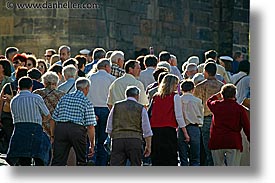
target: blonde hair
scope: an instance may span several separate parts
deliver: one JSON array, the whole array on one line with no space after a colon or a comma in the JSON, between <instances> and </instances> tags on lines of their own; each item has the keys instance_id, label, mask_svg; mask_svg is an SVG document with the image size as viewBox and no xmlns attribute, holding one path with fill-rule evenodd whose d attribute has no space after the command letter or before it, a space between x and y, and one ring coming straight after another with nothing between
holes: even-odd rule
<instances>
[{"instance_id":1,"label":"blonde hair","mask_svg":"<svg viewBox=\"0 0 275 183\"><path fill-rule=\"evenodd\" d=\"M162 97L161 98L165 97L165 96L173 93L174 91L175 93L175 86L178 85L179 81L179 79L176 75L172 74L167 74L163 79L158 88L158 95Z\"/></svg>"}]
</instances>

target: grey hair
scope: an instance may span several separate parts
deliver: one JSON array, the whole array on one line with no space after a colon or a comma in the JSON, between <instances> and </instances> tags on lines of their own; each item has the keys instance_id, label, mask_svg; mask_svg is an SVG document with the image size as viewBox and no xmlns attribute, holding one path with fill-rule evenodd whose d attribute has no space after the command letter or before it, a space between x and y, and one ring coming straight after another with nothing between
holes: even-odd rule
<instances>
[{"instance_id":1,"label":"grey hair","mask_svg":"<svg viewBox=\"0 0 275 183\"><path fill-rule=\"evenodd\" d=\"M62 51L60 50L67 49L67 52L70 52L70 47L66 45L63 45L59 47L58 52L59 53Z\"/></svg>"},{"instance_id":2,"label":"grey hair","mask_svg":"<svg viewBox=\"0 0 275 183\"><path fill-rule=\"evenodd\" d=\"M62 74L65 78L65 76L68 78L75 78L77 74L77 70L75 66L73 65L69 65L65 66L62 70Z\"/></svg>"},{"instance_id":3,"label":"grey hair","mask_svg":"<svg viewBox=\"0 0 275 183\"><path fill-rule=\"evenodd\" d=\"M127 86L125 93L126 97L134 97L140 94L140 89L136 86Z\"/></svg>"},{"instance_id":4,"label":"grey hair","mask_svg":"<svg viewBox=\"0 0 275 183\"><path fill-rule=\"evenodd\" d=\"M45 86L46 87L50 84L56 84L56 86L59 80L59 77L58 76L55 72L49 71L46 72L46 73L42 75L42 82Z\"/></svg>"},{"instance_id":5,"label":"grey hair","mask_svg":"<svg viewBox=\"0 0 275 183\"><path fill-rule=\"evenodd\" d=\"M84 77L80 77L76 80L75 84L75 88L76 86L77 90L82 90L86 88L88 85L90 88L91 83L90 80Z\"/></svg>"},{"instance_id":6,"label":"grey hair","mask_svg":"<svg viewBox=\"0 0 275 183\"><path fill-rule=\"evenodd\" d=\"M168 62L164 61L160 61L157 65L157 67L164 67L168 69L168 72L171 72L171 66Z\"/></svg>"},{"instance_id":7,"label":"grey hair","mask_svg":"<svg viewBox=\"0 0 275 183\"><path fill-rule=\"evenodd\" d=\"M113 52L110 57L110 61L113 63L117 63L117 60L120 58L124 58L124 53L121 51L116 50L114 51Z\"/></svg>"},{"instance_id":8,"label":"grey hair","mask_svg":"<svg viewBox=\"0 0 275 183\"><path fill-rule=\"evenodd\" d=\"M97 70L102 69L104 69L107 65L110 66L111 66L111 64L109 60L110 59L103 58L99 60L97 64Z\"/></svg>"}]
</instances>

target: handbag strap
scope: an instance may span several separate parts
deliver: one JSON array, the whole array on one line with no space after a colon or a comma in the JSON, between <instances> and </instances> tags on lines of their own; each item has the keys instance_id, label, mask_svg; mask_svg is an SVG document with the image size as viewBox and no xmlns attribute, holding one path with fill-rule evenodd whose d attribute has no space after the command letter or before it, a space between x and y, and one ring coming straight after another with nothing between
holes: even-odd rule
<instances>
[{"instance_id":1,"label":"handbag strap","mask_svg":"<svg viewBox=\"0 0 275 183\"><path fill-rule=\"evenodd\" d=\"M53 89L43 97L43 100L51 93L55 90Z\"/></svg>"},{"instance_id":2,"label":"handbag strap","mask_svg":"<svg viewBox=\"0 0 275 183\"><path fill-rule=\"evenodd\" d=\"M15 97L14 96L13 91L11 84L9 84L9 86L11 93L11 98Z\"/></svg>"},{"instance_id":3,"label":"handbag strap","mask_svg":"<svg viewBox=\"0 0 275 183\"><path fill-rule=\"evenodd\" d=\"M249 75L244 75L246 76L242 76L238 81L237 79L237 83L236 81L234 85L237 86L237 85L241 80L242 79L247 76Z\"/></svg>"}]
</instances>

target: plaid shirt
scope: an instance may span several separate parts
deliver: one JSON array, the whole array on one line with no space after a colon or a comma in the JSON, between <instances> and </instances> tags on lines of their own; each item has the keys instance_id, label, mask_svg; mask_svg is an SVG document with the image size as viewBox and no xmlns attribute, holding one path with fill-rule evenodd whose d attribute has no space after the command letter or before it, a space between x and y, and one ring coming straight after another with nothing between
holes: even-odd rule
<instances>
[{"instance_id":1,"label":"plaid shirt","mask_svg":"<svg viewBox=\"0 0 275 183\"><path fill-rule=\"evenodd\" d=\"M117 64L113 63L112 62L111 70L111 74L117 78L123 76L125 74L125 70L120 68Z\"/></svg>"},{"instance_id":2,"label":"plaid shirt","mask_svg":"<svg viewBox=\"0 0 275 183\"><path fill-rule=\"evenodd\" d=\"M84 126L88 126L92 125L94 126L97 124L96 121L94 110L92 103L85 96L83 92L79 90L76 91L72 93L68 94L67 94L62 97L57 105L56 109L54 111L52 118L57 122L71 122L80 125Z\"/></svg>"}]
</instances>

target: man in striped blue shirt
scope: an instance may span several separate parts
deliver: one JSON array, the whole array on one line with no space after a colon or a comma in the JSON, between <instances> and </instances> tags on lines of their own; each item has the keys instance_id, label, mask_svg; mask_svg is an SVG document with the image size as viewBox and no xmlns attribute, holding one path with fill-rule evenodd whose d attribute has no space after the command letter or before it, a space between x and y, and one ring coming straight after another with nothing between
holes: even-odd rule
<instances>
[{"instance_id":1,"label":"man in striped blue shirt","mask_svg":"<svg viewBox=\"0 0 275 183\"><path fill-rule=\"evenodd\" d=\"M87 164L86 157L87 131L90 143L89 153L88 156L91 157L94 153L94 149L95 141L94 143L95 130L94 126L97 124L93 106L86 96L88 94L90 85L90 81L83 77L81 77L76 80L75 86L77 90L72 93L64 95L60 100L53 114L53 118L56 123L54 134L53 153L53 157L52 166L64 166L66 165L70 149L72 146L76 154L77 165L82 166Z\"/></svg>"},{"instance_id":2,"label":"man in striped blue shirt","mask_svg":"<svg viewBox=\"0 0 275 183\"><path fill-rule=\"evenodd\" d=\"M7 161L12 165L30 166L32 158L34 159L35 165L48 165L50 158L50 154L51 146L49 137L43 131L42 124L42 120L49 120L51 116L41 96L31 93L33 84L31 78L27 77L22 77L19 81L19 92L11 101L11 111L13 119L14 125L14 130L13 134L11 138L9 150L7 156Z\"/></svg>"}]
</instances>

